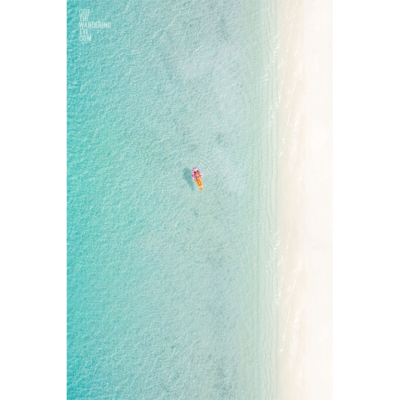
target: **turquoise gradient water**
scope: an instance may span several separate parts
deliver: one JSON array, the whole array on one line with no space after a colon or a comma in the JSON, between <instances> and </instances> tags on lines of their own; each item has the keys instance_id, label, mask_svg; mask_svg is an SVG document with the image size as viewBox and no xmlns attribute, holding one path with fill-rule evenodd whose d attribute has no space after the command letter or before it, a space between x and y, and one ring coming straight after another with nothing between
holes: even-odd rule
<instances>
[{"instance_id":1,"label":"turquoise gradient water","mask_svg":"<svg viewBox=\"0 0 400 400\"><path fill-rule=\"evenodd\" d=\"M275 263L277 138L275 126L276 106L276 52L275 2L268 0L251 2L207 0L201 1L108 1L68 2L68 399L272 399L275 395L276 369L276 267ZM89 21L111 22L111 29L91 29L91 42L79 41L79 9L90 9ZM194 166L203 172L204 191L200 192L190 176Z\"/></svg>"}]
</instances>

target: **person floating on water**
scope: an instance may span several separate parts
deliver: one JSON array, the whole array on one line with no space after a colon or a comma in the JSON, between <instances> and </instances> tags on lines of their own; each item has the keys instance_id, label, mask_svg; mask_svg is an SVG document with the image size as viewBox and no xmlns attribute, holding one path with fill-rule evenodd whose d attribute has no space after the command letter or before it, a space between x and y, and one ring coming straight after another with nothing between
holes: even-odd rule
<instances>
[{"instance_id":1,"label":"person floating on water","mask_svg":"<svg viewBox=\"0 0 400 400\"><path fill-rule=\"evenodd\" d=\"M192 178L194 179L198 186L201 191L203 190L202 175L201 171L199 169L195 168L193 168L192 171Z\"/></svg>"}]
</instances>

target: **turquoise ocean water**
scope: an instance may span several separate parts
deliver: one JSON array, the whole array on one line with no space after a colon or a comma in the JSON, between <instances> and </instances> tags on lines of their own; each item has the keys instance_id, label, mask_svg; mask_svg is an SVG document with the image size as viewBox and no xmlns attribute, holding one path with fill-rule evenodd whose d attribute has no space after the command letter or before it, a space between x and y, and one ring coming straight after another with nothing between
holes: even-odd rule
<instances>
[{"instance_id":1,"label":"turquoise ocean water","mask_svg":"<svg viewBox=\"0 0 400 400\"><path fill-rule=\"evenodd\" d=\"M278 152L276 126L277 80L276 51L276 5L274 1L205 0L201 1L108 1L68 2L68 383L68 399L274 399L276 394L277 326L275 241L276 237L276 182ZM88 21L111 23L111 28L93 28L80 32L81 9L89 10ZM203 172L204 191L200 192L190 176L194 166ZM91 36L89 41L80 40L85 33Z\"/></svg>"}]
</instances>

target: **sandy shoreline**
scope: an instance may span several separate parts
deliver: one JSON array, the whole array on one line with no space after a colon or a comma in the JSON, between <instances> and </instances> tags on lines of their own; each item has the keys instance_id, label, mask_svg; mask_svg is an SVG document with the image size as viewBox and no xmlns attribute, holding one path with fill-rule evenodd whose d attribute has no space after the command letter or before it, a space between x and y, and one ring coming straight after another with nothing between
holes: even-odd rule
<instances>
[{"instance_id":1,"label":"sandy shoreline","mask_svg":"<svg viewBox=\"0 0 400 400\"><path fill-rule=\"evenodd\" d=\"M279 78L279 130L282 146L279 164L278 185L280 242L279 255L279 346L278 369L278 400L306 399L311 400L327 400L332 398L332 33L332 5L330 0L281 0L278 4L278 25L280 41Z\"/></svg>"}]
</instances>

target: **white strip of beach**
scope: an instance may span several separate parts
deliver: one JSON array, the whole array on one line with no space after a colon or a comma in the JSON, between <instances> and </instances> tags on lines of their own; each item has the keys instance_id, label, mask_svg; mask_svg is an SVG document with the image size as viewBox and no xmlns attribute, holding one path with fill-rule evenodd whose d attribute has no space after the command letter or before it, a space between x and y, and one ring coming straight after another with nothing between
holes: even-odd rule
<instances>
[{"instance_id":1,"label":"white strip of beach","mask_svg":"<svg viewBox=\"0 0 400 400\"><path fill-rule=\"evenodd\" d=\"M278 0L278 27L280 40L279 71L279 126L281 146L278 177L279 227L280 234L279 255L279 345L278 368L278 400L332 400L332 394L332 4L331 0Z\"/></svg>"}]
</instances>

